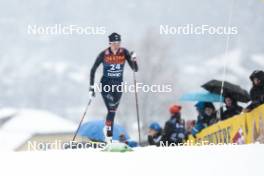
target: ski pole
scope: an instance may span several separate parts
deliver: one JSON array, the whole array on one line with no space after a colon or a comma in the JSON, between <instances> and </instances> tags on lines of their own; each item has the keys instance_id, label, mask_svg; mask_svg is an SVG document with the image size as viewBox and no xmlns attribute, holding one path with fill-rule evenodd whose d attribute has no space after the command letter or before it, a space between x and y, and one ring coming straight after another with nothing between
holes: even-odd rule
<instances>
[{"instance_id":1,"label":"ski pole","mask_svg":"<svg viewBox=\"0 0 264 176\"><path fill-rule=\"evenodd\" d=\"M135 61L133 61L134 68L133 71L133 76L135 91L135 99L136 105L137 121L138 131L139 145L142 144L141 141L141 134L140 119L139 110L138 95L136 89L137 82L136 75L136 71L134 70L135 68ZM131 52L131 57L133 54L133 52Z\"/></svg>"},{"instance_id":2,"label":"ski pole","mask_svg":"<svg viewBox=\"0 0 264 176\"><path fill-rule=\"evenodd\" d=\"M138 99L138 95L136 90L135 89L135 94L136 108L137 117L138 131L139 144L141 144L141 134L140 123L139 110ZM133 72L134 82L134 83L135 88L137 83L136 78L135 71Z\"/></svg>"},{"instance_id":3,"label":"ski pole","mask_svg":"<svg viewBox=\"0 0 264 176\"><path fill-rule=\"evenodd\" d=\"M85 108L85 110L83 114L83 116L82 116L77 129L74 134L74 136L72 140L73 141L75 141L76 138L80 128L82 124L88 110L88 108L90 105L92 101L92 97L90 94L89 100Z\"/></svg>"}]
</instances>

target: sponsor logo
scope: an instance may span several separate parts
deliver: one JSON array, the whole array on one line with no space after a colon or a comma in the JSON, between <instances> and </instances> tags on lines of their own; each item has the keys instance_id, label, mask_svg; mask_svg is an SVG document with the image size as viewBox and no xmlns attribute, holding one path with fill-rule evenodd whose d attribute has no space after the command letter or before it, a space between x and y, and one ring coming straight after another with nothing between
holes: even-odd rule
<instances>
[{"instance_id":1,"label":"sponsor logo","mask_svg":"<svg viewBox=\"0 0 264 176\"><path fill-rule=\"evenodd\" d=\"M105 56L104 60L106 63L113 64L124 64L125 60L125 56L123 55L108 55L110 56Z\"/></svg>"}]
</instances>

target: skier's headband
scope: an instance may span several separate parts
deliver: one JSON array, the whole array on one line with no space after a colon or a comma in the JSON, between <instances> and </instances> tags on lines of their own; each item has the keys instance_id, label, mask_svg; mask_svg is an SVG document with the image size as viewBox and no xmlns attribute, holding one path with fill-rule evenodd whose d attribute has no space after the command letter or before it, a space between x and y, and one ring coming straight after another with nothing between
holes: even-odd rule
<instances>
[{"instance_id":1,"label":"skier's headband","mask_svg":"<svg viewBox=\"0 0 264 176\"><path fill-rule=\"evenodd\" d=\"M122 42L120 41L112 41L108 43L112 44L120 44Z\"/></svg>"}]
</instances>

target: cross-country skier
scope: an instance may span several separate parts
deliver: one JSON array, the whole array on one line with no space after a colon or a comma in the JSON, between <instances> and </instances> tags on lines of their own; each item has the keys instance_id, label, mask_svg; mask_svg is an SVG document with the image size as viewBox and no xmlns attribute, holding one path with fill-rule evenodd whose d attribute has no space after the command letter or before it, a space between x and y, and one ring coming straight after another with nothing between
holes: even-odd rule
<instances>
[{"instance_id":1,"label":"cross-country skier","mask_svg":"<svg viewBox=\"0 0 264 176\"><path fill-rule=\"evenodd\" d=\"M121 36L116 33L112 33L109 37L109 47L101 52L98 56L91 70L90 75L90 94L95 97L95 88L94 83L95 73L99 65L102 64L103 66L103 75L101 79L102 90L101 94L107 109L107 113L104 131L107 144L108 143L112 142L113 129L115 114L119 105L122 94L123 93L117 90L118 85L121 85L123 81L123 73L126 60L130 66L134 71L138 72L138 66L136 61L136 57L135 53L131 54L129 52L127 49L121 47ZM110 91L104 89L105 87L110 88Z\"/></svg>"}]
</instances>

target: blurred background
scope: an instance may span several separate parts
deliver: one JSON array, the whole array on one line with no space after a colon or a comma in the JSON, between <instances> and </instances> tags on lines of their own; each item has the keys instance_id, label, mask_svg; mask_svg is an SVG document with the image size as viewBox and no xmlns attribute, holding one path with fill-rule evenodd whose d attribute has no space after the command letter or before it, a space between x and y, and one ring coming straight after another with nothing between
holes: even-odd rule
<instances>
[{"instance_id":1,"label":"blurred background","mask_svg":"<svg viewBox=\"0 0 264 176\"><path fill-rule=\"evenodd\" d=\"M198 2L194 0L181 1L175 0L151 1L129 0L125 1L117 0L101 0L97 1L91 0L43 0L39 1L27 0L0 0L1 4L0 9L0 108L4 113L3 117L20 112L25 115L49 113L64 120L68 120L70 124L65 130L73 131L78 123L88 99L89 77L90 70L98 53L108 46L108 35L113 32L119 32L122 36L122 45L130 50L136 51L140 70L137 74L138 81L147 84L173 84L173 91L169 93L139 93L140 114L143 133L150 121L158 121L164 123L169 117L168 107L172 104L179 103L183 104L183 119L190 119L197 118L192 103L180 103L179 98L183 93L201 89L200 86L211 79L223 79L224 62L226 61L226 80L240 85L248 91L251 85L248 77L253 70L264 68L264 43L263 39L264 23L264 2L260 0L246 0L242 1L234 0L202 0ZM238 27L238 35L231 35L227 55L225 52L227 35L160 35L160 25L167 25L176 26L188 24L200 25L205 24L215 26L227 26L230 12L233 14L229 25ZM56 24L87 26L105 26L106 33L102 35L28 35L28 25L48 26ZM133 137L137 137L136 115L134 95L130 93L125 93L122 98L115 121L124 126ZM97 94L95 99L88 111L86 121L105 118L106 110L101 95ZM133 83L132 72L127 65L124 78L128 83ZM21 125L31 128L36 124L28 120L28 123L17 123L8 129L16 128ZM0 131L3 130L8 121L5 117L1 119ZM99 82L103 68L99 68L96 74L96 81ZM5 136L1 143L7 143L9 137ZM49 126L52 122L38 121ZM64 123L55 123L61 127Z\"/></svg>"}]
</instances>

